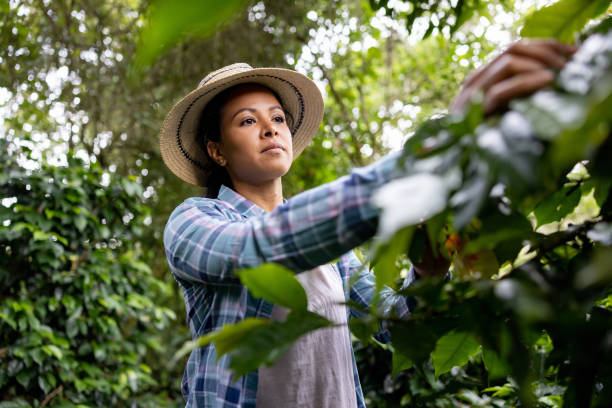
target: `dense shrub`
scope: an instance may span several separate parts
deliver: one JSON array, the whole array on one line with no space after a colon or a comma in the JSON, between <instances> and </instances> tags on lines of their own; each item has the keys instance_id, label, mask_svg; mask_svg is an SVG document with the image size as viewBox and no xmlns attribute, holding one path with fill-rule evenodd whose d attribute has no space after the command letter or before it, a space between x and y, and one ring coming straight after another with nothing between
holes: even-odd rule
<instances>
[{"instance_id":1,"label":"dense shrub","mask_svg":"<svg viewBox=\"0 0 612 408\"><path fill-rule=\"evenodd\" d=\"M143 363L145 356L160 348L156 334L174 316L171 311L156 304L156 299L166 291L165 284L153 277L150 268L139 260L138 238L147 222L148 209L141 201L141 186L133 179L103 173L95 163L86 164L76 158L69 158L67 167L56 167L43 164L39 169L31 171L23 168L15 155L8 154L9 147L5 141L0 148L0 195L3 201L0 210L0 407L61 406L161 406L165 398L154 395L155 383L150 367Z\"/></svg>"}]
</instances>

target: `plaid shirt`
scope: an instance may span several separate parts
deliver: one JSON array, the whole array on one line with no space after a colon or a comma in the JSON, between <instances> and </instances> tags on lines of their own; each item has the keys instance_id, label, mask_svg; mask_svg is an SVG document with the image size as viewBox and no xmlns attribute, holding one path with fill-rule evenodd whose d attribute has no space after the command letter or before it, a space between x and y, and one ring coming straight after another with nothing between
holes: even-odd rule
<instances>
[{"instance_id":1,"label":"plaid shirt","mask_svg":"<svg viewBox=\"0 0 612 408\"><path fill-rule=\"evenodd\" d=\"M253 297L234 274L234 270L257 266L267 262L276 262L296 272L306 271L339 258L334 267L342 279L346 297L368 307L374 295L374 276L363 268L355 255L350 250L373 236L376 230L379 211L370 204L370 198L375 189L396 176L397 154L392 154L370 166L355 170L350 174L335 181L297 195L268 213L229 188L222 186L217 199L189 198L175 209L166 225L164 242L170 267L184 295L188 319L193 339L248 317L269 318L274 304ZM234 382L233 374L228 368L228 354L217 360L215 345L211 344L191 352L184 375L181 389L189 407L255 407L258 378L257 371L245 375ZM383 309L403 317L410 313L405 299L388 290L381 296ZM363 396L353 355L353 369L359 408L365 407ZM348 310L349 316L359 316L355 310ZM407 280L413 279L412 272Z\"/></svg>"}]
</instances>

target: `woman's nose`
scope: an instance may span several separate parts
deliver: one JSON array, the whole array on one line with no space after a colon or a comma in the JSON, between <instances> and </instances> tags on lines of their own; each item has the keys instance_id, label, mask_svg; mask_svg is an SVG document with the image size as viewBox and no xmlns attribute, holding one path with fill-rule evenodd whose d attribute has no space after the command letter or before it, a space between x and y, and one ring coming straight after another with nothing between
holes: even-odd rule
<instances>
[{"instance_id":1,"label":"woman's nose","mask_svg":"<svg viewBox=\"0 0 612 408\"><path fill-rule=\"evenodd\" d=\"M278 133L274 122L267 120L264 124L263 133L265 137L271 137L275 135Z\"/></svg>"}]
</instances>

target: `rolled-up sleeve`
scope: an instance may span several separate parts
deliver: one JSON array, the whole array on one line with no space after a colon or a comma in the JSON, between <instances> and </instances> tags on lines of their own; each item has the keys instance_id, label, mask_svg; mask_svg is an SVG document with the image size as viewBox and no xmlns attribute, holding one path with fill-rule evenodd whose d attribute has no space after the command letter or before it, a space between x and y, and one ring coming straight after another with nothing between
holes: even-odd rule
<instances>
[{"instance_id":1,"label":"rolled-up sleeve","mask_svg":"<svg viewBox=\"0 0 612 408\"><path fill-rule=\"evenodd\" d=\"M353 170L350 174L335 181L297 195L278 207L272 212L244 219L231 219L223 212L218 200L199 198L190 198L177 207L170 217L164 232L164 243L168 260L174 274L182 280L221 284L238 283L234 270L258 266L267 262L276 262L295 272L301 272L332 261L374 235L378 222L379 210L371 204L371 196L380 186L398 176L397 163L399 153L393 153L369 166Z\"/></svg>"}]
</instances>

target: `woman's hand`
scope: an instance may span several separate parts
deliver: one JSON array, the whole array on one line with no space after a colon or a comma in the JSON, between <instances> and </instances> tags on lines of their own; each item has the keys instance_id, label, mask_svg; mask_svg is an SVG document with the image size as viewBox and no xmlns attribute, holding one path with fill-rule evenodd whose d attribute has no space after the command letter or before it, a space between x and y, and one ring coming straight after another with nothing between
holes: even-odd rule
<instances>
[{"instance_id":1,"label":"woman's hand","mask_svg":"<svg viewBox=\"0 0 612 408\"><path fill-rule=\"evenodd\" d=\"M484 112L489 114L507 106L508 102L512 99L532 93L551 84L555 77L555 72L563 68L571 55L577 50L576 46L562 43L554 40L517 41L492 61L469 76L459 94L451 106L450 112L458 112L465 108L475 94L482 92L484 96Z\"/></svg>"}]
</instances>

